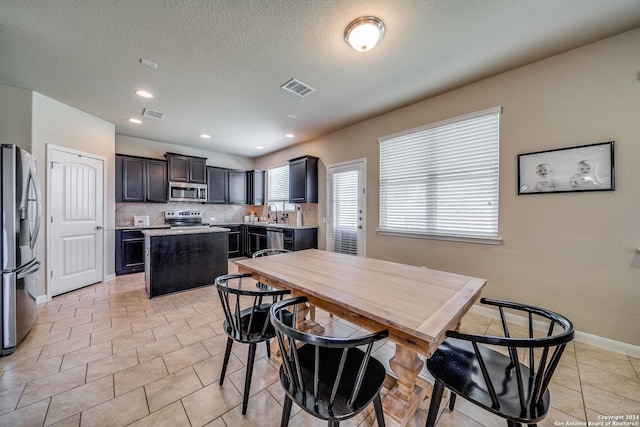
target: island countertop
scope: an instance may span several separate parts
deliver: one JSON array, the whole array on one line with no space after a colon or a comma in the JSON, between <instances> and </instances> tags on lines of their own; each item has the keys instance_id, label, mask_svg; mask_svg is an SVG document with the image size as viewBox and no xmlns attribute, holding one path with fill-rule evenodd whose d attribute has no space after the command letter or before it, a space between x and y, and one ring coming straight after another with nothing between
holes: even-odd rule
<instances>
[{"instance_id":1,"label":"island countertop","mask_svg":"<svg viewBox=\"0 0 640 427\"><path fill-rule=\"evenodd\" d=\"M142 233L146 236L152 237L172 235L197 234L212 233L227 232L231 231L227 228L219 227L190 227L167 229L152 229L142 230Z\"/></svg>"}]
</instances>

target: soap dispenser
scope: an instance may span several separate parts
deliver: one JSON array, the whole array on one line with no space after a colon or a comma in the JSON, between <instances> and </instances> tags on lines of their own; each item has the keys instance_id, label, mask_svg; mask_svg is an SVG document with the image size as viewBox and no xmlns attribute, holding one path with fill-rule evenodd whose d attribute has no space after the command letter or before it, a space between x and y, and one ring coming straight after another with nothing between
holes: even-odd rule
<instances>
[{"instance_id":1,"label":"soap dispenser","mask_svg":"<svg viewBox=\"0 0 640 427\"><path fill-rule=\"evenodd\" d=\"M298 227L302 227L302 218L301 207L299 206L297 206L297 207L296 226Z\"/></svg>"}]
</instances>

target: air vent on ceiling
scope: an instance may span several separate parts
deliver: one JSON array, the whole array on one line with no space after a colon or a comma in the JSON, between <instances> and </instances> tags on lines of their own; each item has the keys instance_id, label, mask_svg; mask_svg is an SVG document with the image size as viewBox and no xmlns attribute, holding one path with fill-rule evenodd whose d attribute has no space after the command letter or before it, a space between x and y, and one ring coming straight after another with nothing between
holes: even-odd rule
<instances>
[{"instance_id":1,"label":"air vent on ceiling","mask_svg":"<svg viewBox=\"0 0 640 427\"><path fill-rule=\"evenodd\" d=\"M284 88L283 89L295 94L301 97L304 97L315 91L315 89L295 79L292 79L280 87Z\"/></svg>"},{"instance_id":2,"label":"air vent on ceiling","mask_svg":"<svg viewBox=\"0 0 640 427\"><path fill-rule=\"evenodd\" d=\"M162 119L164 115L164 113L146 108L143 111L142 116L144 117L156 119Z\"/></svg>"}]
</instances>

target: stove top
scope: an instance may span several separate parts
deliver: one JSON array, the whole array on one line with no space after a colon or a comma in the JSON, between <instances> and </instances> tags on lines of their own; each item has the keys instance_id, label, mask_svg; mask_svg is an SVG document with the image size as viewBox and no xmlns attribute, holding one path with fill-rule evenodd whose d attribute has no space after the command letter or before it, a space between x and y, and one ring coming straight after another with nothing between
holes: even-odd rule
<instances>
[{"instance_id":1,"label":"stove top","mask_svg":"<svg viewBox=\"0 0 640 427\"><path fill-rule=\"evenodd\" d=\"M165 223L173 228L178 226L180 227L209 226L202 223L202 211L165 211Z\"/></svg>"}]
</instances>

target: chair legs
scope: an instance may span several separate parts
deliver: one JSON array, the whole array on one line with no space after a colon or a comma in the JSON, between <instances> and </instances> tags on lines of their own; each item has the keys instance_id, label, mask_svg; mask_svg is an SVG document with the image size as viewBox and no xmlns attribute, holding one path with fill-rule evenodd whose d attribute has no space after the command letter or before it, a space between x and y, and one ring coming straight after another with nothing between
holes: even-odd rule
<instances>
[{"instance_id":1,"label":"chair legs","mask_svg":"<svg viewBox=\"0 0 640 427\"><path fill-rule=\"evenodd\" d=\"M266 346L267 354L267 358L271 359L270 358L270 340L268 340L265 342Z\"/></svg>"},{"instance_id":2,"label":"chair legs","mask_svg":"<svg viewBox=\"0 0 640 427\"><path fill-rule=\"evenodd\" d=\"M254 342L249 345L249 350L246 369L244 390L243 399L242 414L244 415L246 414L248 401L250 390L252 374L256 350L257 345Z\"/></svg>"},{"instance_id":3,"label":"chair legs","mask_svg":"<svg viewBox=\"0 0 640 427\"><path fill-rule=\"evenodd\" d=\"M434 385L430 402L429 410L427 419L425 427L434 427L436 422L437 417L444 390L444 386L441 382L436 380Z\"/></svg>"},{"instance_id":4,"label":"chair legs","mask_svg":"<svg viewBox=\"0 0 640 427\"><path fill-rule=\"evenodd\" d=\"M233 343L233 339L229 338L228 338L226 346L223 364L219 382L219 385L223 385L224 380L232 348Z\"/></svg>"},{"instance_id":5,"label":"chair legs","mask_svg":"<svg viewBox=\"0 0 640 427\"><path fill-rule=\"evenodd\" d=\"M381 397L379 393L378 393L374 399L373 402L378 427L385 427L385 423L384 418Z\"/></svg>"},{"instance_id":6,"label":"chair legs","mask_svg":"<svg viewBox=\"0 0 640 427\"><path fill-rule=\"evenodd\" d=\"M292 401L286 394L285 396L285 401L283 407L281 422L281 427L287 427L288 425L293 402Z\"/></svg>"},{"instance_id":7,"label":"chair legs","mask_svg":"<svg viewBox=\"0 0 640 427\"><path fill-rule=\"evenodd\" d=\"M455 402L456 398L456 394L452 392L451 393L449 404L449 410L452 411L454 410Z\"/></svg>"}]
</instances>

